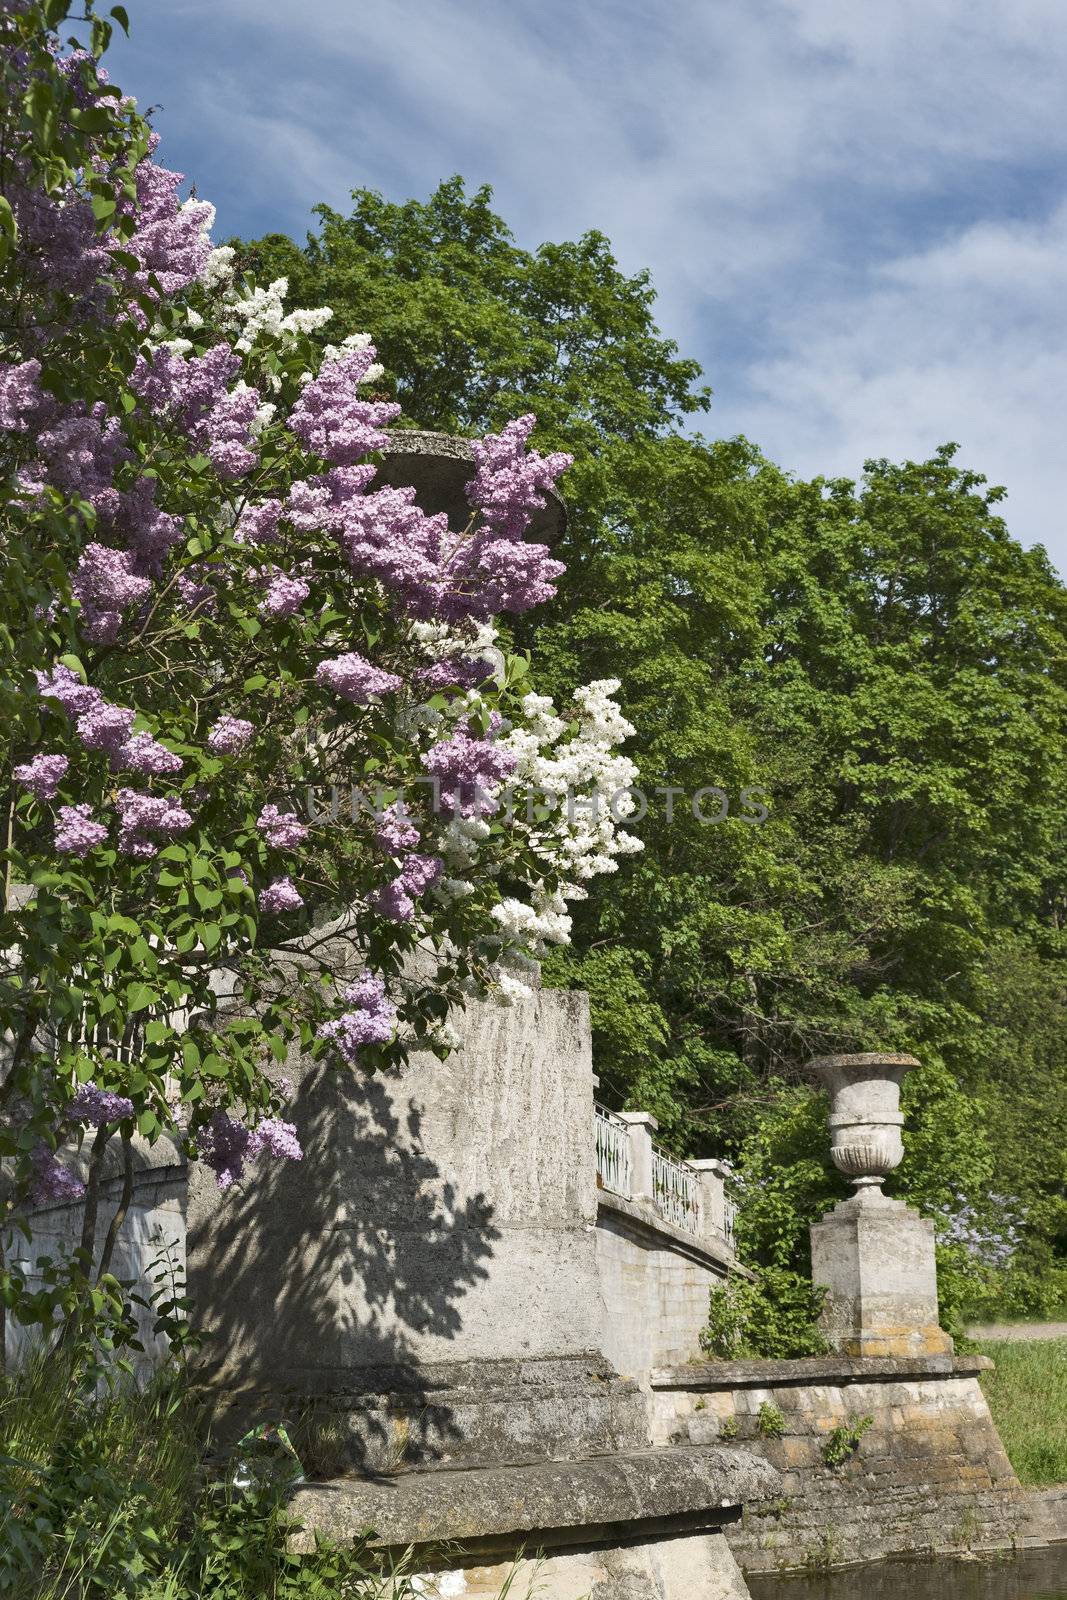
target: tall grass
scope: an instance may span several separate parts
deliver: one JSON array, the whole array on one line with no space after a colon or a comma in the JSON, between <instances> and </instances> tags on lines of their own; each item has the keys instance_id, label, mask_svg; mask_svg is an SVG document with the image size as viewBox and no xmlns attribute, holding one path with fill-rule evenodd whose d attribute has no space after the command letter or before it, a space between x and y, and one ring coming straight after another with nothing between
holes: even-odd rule
<instances>
[{"instance_id":1,"label":"tall grass","mask_svg":"<svg viewBox=\"0 0 1067 1600\"><path fill-rule=\"evenodd\" d=\"M326 1545L302 1558L286 1548L292 1524L276 1490L265 1485L243 1492L207 1481L203 1467L206 1439L202 1413L185 1389L180 1371L167 1372L140 1389L131 1382L86 1390L63 1362L55 1360L30 1362L13 1377L0 1379L0 1595L15 1600L313 1600L399 1600L413 1592L404 1572L386 1572L363 1538L346 1550Z\"/></svg>"},{"instance_id":2,"label":"tall grass","mask_svg":"<svg viewBox=\"0 0 1067 1600\"><path fill-rule=\"evenodd\" d=\"M982 1385L995 1423L1015 1471L1025 1485L1042 1485L1067 1482L1067 1339L1011 1342L1001 1341L978 1344L978 1349L996 1362L996 1371L982 1375Z\"/></svg>"}]
</instances>

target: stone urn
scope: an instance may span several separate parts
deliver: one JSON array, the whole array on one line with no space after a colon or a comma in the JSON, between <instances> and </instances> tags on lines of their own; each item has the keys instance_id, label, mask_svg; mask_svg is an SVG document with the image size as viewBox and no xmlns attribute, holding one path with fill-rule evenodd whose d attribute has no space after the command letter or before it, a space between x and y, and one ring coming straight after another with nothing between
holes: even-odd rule
<instances>
[{"instance_id":1,"label":"stone urn","mask_svg":"<svg viewBox=\"0 0 1067 1600\"><path fill-rule=\"evenodd\" d=\"M875 1358L941 1357L952 1352L952 1341L939 1326L934 1231L933 1221L883 1192L884 1177L903 1160L900 1084L905 1073L921 1063L907 1054L875 1052L826 1056L810 1062L808 1072L830 1092L831 1155L836 1167L854 1184L854 1192L811 1226L812 1279L826 1291L818 1326L831 1349L852 1357Z\"/></svg>"},{"instance_id":2,"label":"stone urn","mask_svg":"<svg viewBox=\"0 0 1067 1600\"><path fill-rule=\"evenodd\" d=\"M831 1155L835 1165L854 1185L859 1198L865 1190L880 1190L886 1175L898 1166L903 1158L902 1127L904 1118L900 1108L900 1085L905 1073L921 1064L914 1057L904 1054L871 1052L830 1055L809 1062L808 1072L828 1090L830 1101Z\"/></svg>"}]
</instances>

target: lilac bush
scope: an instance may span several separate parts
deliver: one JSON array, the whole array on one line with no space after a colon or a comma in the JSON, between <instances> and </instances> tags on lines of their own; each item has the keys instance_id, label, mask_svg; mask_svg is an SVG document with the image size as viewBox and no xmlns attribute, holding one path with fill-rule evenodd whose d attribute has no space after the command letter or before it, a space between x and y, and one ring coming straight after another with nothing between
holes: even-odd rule
<instances>
[{"instance_id":1,"label":"lilac bush","mask_svg":"<svg viewBox=\"0 0 1067 1600\"><path fill-rule=\"evenodd\" d=\"M95 1127L98 1139L171 1136L208 1161L223 1185L241 1180L253 1156L300 1157L273 1066L295 1047L359 1071L401 1060L413 1043L445 1055L455 1042L446 1013L473 994L515 998L522 988L500 965L568 938L568 903L635 844L605 801L636 776L616 745L628 734L607 682L586 687L562 713L528 687L529 662L498 649L495 619L549 600L562 565L527 532L570 458L531 449L531 415L476 443L466 527L420 509L414 488L375 486L399 408L371 390L384 379L369 335L319 348L328 308L286 309L284 280L260 287L235 275L233 250L211 245L212 206L182 197L183 177L156 162L157 137L99 65L111 27L87 11L88 49L61 44L54 33L69 7L30 1L0 8L6 94L0 157L0 273L12 316L0 334L0 537L6 562L0 626L7 661L0 688L9 769L0 980L0 1029L10 1043L0 1093L0 1150L15 1174L8 1208L63 1190L61 1146ZM307 792L373 782L379 809L312 818ZM548 795L537 808L503 808L504 782ZM409 959L416 948L448 951L435 977ZM309 938L313 918L339 929L329 941Z\"/></svg>"}]
</instances>

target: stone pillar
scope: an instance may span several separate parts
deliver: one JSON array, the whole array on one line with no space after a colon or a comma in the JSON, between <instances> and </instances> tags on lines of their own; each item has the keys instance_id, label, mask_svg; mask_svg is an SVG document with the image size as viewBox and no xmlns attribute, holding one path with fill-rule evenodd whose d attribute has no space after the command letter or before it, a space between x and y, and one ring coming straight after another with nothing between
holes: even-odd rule
<instances>
[{"instance_id":1,"label":"stone pillar","mask_svg":"<svg viewBox=\"0 0 1067 1600\"><path fill-rule=\"evenodd\" d=\"M899 1098L902 1075L920 1064L912 1057L898 1054L868 1053L819 1058L809 1068L830 1093L831 1158L853 1184L856 1192L811 1228L812 1280L828 1290L819 1326L832 1348L850 1356L887 1357L952 1352L952 1340L939 1328L933 1222L883 1193L884 1178L903 1158Z\"/></svg>"},{"instance_id":2,"label":"stone pillar","mask_svg":"<svg viewBox=\"0 0 1067 1600\"><path fill-rule=\"evenodd\" d=\"M646 1112L624 1112L619 1114L621 1120L627 1124L631 1159L631 1198L653 1203L654 1198L652 1134L658 1129L658 1122L653 1114Z\"/></svg>"},{"instance_id":3,"label":"stone pillar","mask_svg":"<svg viewBox=\"0 0 1067 1600\"><path fill-rule=\"evenodd\" d=\"M727 1226L727 1204L725 1190L725 1180L732 1175L732 1164L719 1159L687 1160L686 1165L697 1174L700 1188L701 1204L701 1232L703 1236L718 1242L730 1241L730 1231Z\"/></svg>"}]
</instances>

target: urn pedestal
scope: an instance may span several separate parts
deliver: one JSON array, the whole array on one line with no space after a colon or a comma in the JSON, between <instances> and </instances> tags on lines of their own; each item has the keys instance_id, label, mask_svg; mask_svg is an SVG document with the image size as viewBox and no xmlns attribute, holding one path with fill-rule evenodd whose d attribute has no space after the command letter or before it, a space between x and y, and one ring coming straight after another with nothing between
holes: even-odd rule
<instances>
[{"instance_id":1,"label":"urn pedestal","mask_svg":"<svg viewBox=\"0 0 1067 1600\"><path fill-rule=\"evenodd\" d=\"M819 1329L834 1350L853 1356L890 1357L952 1352L952 1341L939 1326L933 1222L883 1192L884 1177L903 1160L900 1084L905 1073L920 1064L912 1057L898 1054L868 1053L830 1056L811 1062L809 1071L830 1093L831 1154L836 1166L853 1183L855 1193L811 1227L812 1281L828 1289Z\"/></svg>"}]
</instances>

